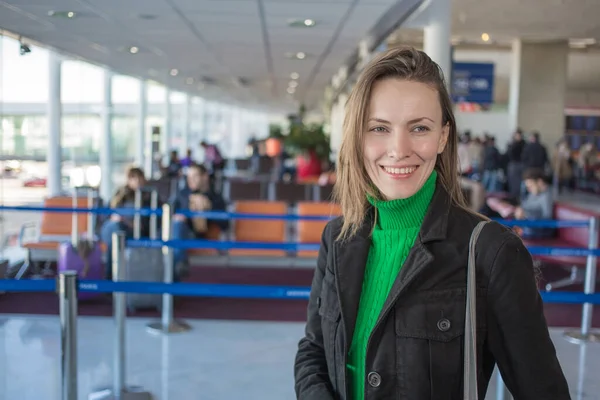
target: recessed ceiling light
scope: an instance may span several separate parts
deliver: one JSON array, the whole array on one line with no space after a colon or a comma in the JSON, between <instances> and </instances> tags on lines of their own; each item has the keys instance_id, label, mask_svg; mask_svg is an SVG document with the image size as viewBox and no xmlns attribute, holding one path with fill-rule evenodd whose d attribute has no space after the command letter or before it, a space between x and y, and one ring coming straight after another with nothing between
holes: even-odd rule
<instances>
[{"instance_id":1,"label":"recessed ceiling light","mask_svg":"<svg viewBox=\"0 0 600 400\"><path fill-rule=\"evenodd\" d=\"M186 83L189 85L195 84L193 83L195 82L194 78L189 77L189 78L186 79Z\"/></svg>"},{"instance_id":2,"label":"recessed ceiling light","mask_svg":"<svg viewBox=\"0 0 600 400\"><path fill-rule=\"evenodd\" d=\"M288 25L291 27L301 27L299 28L313 27L316 25L316 21L312 19L307 19L295 18L297 19L292 19L288 20Z\"/></svg>"},{"instance_id":3,"label":"recessed ceiling light","mask_svg":"<svg viewBox=\"0 0 600 400\"><path fill-rule=\"evenodd\" d=\"M290 75L291 79L295 80L298 79L299 79L299 74L296 72L292 72Z\"/></svg>"},{"instance_id":4,"label":"recessed ceiling light","mask_svg":"<svg viewBox=\"0 0 600 400\"><path fill-rule=\"evenodd\" d=\"M135 46L133 46L129 48L129 52L132 54L137 54L139 52L139 48Z\"/></svg>"},{"instance_id":5,"label":"recessed ceiling light","mask_svg":"<svg viewBox=\"0 0 600 400\"><path fill-rule=\"evenodd\" d=\"M307 53L303 52L286 52L285 55L285 57L291 59L295 59L302 60L311 56Z\"/></svg>"},{"instance_id":6,"label":"recessed ceiling light","mask_svg":"<svg viewBox=\"0 0 600 400\"><path fill-rule=\"evenodd\" d=\"M288 87L287 89L287 93L292 94L294 94L296 89L292 87Z\"/></svg>"},{"instance_id":7,"label":"recessed ceiling light","mask_svg":"<svg viewBox=\"0 0 600 400\"><path fill-rule=\"evenodd\" d=\"M170 71L170 75L173 76L177 76L179 72L177 69L171 69Z\"/></svg>"},{"instance_id":8,"label":"recessed ceiling light","mask_svg":"<svg viewBox=\"0 0 600 400\"><path fill-rule=\"evenodd\" d=\"M289 87L292 88L296 88L298 86L298 82L294 80L295 81L290 81L289 83Z\"/></svg>"},{"instance_id":9,"label":"recessed ceiling light","mask_svg":"<svg viewBox=\"0 0 600 400\"><path fill-rule=\"evenodd\" d=\"M71 11L50 11L49 10L48 15L52 17L63 18L75 18L77 14L75 12Z\"/></svg>"},{"instance_id":10,"label":"recessed ceiling light","mask_svg":"<svg viewBox=\"0 0 600 400\"><path fill-rule=\"evenodd\" d=\"M156 15L148 14L141 14L137 17L139 17L139 19L148 20L154 20L158 17Z\"/></svg>"},{"instance_id":11,"label":"recessed ceiling light","mask_svg":"<svg viewBox=\"0 0 600 400\"><path fill-rule=\"evenodd\" d=\"M490 38L489 34L485 33L482 33L481 38L484 42L488 42L490 39Z\"/></svg>"}]
</instances>

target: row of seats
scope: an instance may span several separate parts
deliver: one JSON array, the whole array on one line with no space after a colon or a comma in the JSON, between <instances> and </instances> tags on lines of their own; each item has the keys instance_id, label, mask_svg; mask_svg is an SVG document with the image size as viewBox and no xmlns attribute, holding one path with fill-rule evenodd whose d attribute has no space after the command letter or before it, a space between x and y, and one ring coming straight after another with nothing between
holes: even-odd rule
<instances>
[{"instance_id":1,"label":"row of seats","mask_svg":"<svg viewBox=\"0 0 600 400\"><path fill-rule=\"evenodd\" d=\"M290 183L255 180L229 178L224 182L223 189L223 196L226 201L231 202L253 200L284 201L291 204L305 201L326 202L331 201L331 197L333 189L333 185L329 185L321 186L317 184L309 183Z\"/></svg>"},{"instance_id":2,"label":"row of seats","mask_svg":"<svg viewBox=\"0 0 600 400\"><path fill-rule=\"evenodd\" d=\"M309 221L305 220L289 221L281 220L241 219L232 221L232 225L228 232L221 232L218 226L210 224L206 238L214 240L228 240L242 242L257 242L280 243L291 241L301 243L320 243L321 234L327 221ZM41 224L24 224L20 236L20 245L28 251L28 260L30 264L48 263L56 261L58 247L60 242L71 239L72 216L70 213L52 212L42 212ZM245 258L283 258L288 257L309 259L309 265L313 265L318 251L302 251L289 253L281 250L251 250L233 249L226 252L209 249L190 250L191 256L214 262L214 256L221 259L234 257L243 264ZM253 213L274 215L289 214L288 203L283 201L268 202L264 201L239 201L232 204L231 211L246 214ZM295 208L297 215L314 216L336 216L341 214L338 205L325 202L299 202ZM54 197L45 199L44 207L71 208L73 203L71 197ZM80 234L86 232L90 219L87 215L82 213L77 215L78 230ZM77 206L83 208L87 207L87 198L77 198Z\"/></svg>"}]
</instances>

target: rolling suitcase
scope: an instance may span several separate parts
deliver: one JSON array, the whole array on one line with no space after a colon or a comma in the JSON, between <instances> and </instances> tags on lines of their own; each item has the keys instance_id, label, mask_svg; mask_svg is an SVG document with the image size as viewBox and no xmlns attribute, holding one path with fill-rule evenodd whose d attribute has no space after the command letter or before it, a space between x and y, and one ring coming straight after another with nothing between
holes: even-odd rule
<instances>
[{"instance_id":1,"label":"rolling suitcase","mask_svg":"<svg viewBox=\"0 0 600 400\"><path fill-rule=\"evenodd\" d=\"M72 218L72 222L71 241L59 244L57 265L58 271L75 270L78 274L78 278L84 280L100 280L104 279L104 269L102 261L102 252L100 243L94 236L94 213L88 213L87 230L87 234L82 237L79 236L78 228L78 213L73 213ZM83 293L79 292L77 297L81 300L91 299L98 297L99 293ZM88 190L88 207L92 208L94 203L95 191ZM73 208L78 208L78 200L76 189L73 194Z\"/></svg>"},{"instance_id":2,"label":"rolling suitcase","mask_svg":"<svg viewBox=\"0 0 600 400\"><path fill-rule=\"evenodd\" d=\"M125 266L126 270L125 277L125 281L150 282L162 282L164 278L164 257L161 248L127 248ZM147 294L129 293L127 296L127 307L130 312L134 312L139 309L156 309L161 311L162 307L162 294ZM141 235L141 217L140 213L136 213L134 217L134 239L139 239ZM150 217L150 239L157 239L157 215L153 213ZM151 192L151 208L155 210L158 206L158 193L154 188ZM135 208L139 210L142 205L142 192L137 190L135 196Z\"/></svg>"}]
</instances>

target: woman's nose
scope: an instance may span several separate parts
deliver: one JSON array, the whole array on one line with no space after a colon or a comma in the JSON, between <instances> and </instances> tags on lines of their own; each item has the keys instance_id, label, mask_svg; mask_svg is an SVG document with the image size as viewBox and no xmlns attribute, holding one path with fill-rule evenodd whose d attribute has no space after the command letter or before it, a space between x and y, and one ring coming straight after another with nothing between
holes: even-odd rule
<instances>
[{"instance_id":1,"label":"woman's nose","mask_svg":"<svg viewBox=\"0 0 600 400\"><path fill-rule=\"evenodd\" d=\"M405 158L411 155L412 149L410 138L408 134L404 132L398 132L391 136L390 150L390 154L399 159Z\"/></svg>"}]
</instances>

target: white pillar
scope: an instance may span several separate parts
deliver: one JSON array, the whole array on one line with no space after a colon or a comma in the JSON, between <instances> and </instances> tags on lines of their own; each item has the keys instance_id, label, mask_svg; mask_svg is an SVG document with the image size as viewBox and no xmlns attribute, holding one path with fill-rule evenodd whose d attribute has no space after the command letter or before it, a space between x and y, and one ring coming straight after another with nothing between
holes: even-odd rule
<instances>
[{"instance_id":1,"label":"white pillar","mask_svg":"<svg viewBox=\"0 0 600 400\"><path fill-rule=\"evenodd\" d=\"M424 29L424 50L442 69L448 87L449 86L452 60L451 59L451 0L431 0L427 10L429 14L429 23Z\"/></svg>"},{"instance_id":2,"label":"white pillar","mask_svg":"<svg viewBox=\"0 0 600 400\"><path fill-rule=\"evenodd\" d=\"M104 95L101 114L102 122L100 157L101 183L100 184L100 197L106 201L112 197L113 191L113 183L114 179L113 172L112 124L112 72L105 68L103 76L103 89Z\"/></svg>"},{"instance_id":3,"label":"white pillar","mask_svg":"<svg viewBox=\"0 0 600 400\"><path fill-rule=\"evenodd\" d=\"M163 157L168 157L169 153L171 144L172 114L171 93L170 89L165 88L164 119L164 128L161 134L160 151Z\"/></svg>"},{"instance_id":4,"label":"white pillar","mask_svg":"<svg viewBox=\"0 0 600 400\"><path fill-rule=\"evenodd\" d=\"M151 171L146 164L145 166L145 155L147 150L150 151L150 147L148 142L152 142L147 138L146 131L147 105L147 85L145 80L140 80L139 85L139 97L138 120L138 134L136 146L136 157L135 162L138 167L143 168L147 171ZM152 158L149 155L148 158Z\"/></svg>"},{"instance_id":5,"label":"white pillar","mask_svg":"<svg viewBox=\"0 0 600 400\"><path fill-rule=\"evenodd\" d=\"M48 172L48 178L47 182L48 196L57 196L62 192L61 175L62 154L61 149L62 114L61 91L61 61L60 56L52 51L49 51L48 65L49 71L49 91L47 112L48 130L48 150L47 154Z\"/></svg>"},{"instance_id":6,"label":"white pillar","mask_svg":"<svg viewBox=\"0 0 600 400\"><path fill-rule=\"evenodd\" d=\"M514 132L518 127L519 105L519 95L521 79L521 40L515 39L512 44L512 49L509 82L509 94L508 105L509 125L510 132Z\"/></svg>"},{"instance_id":7,"label":"white pillar","mask_svg":"<svg viewBox=\"0 0 600 400\"><path fill-rule=\"evenodd\" d=\"M190 143L191 117L191 96L186 94L185 99L183 113L183 127L181 140L180 145L180 157L183 157L186 153L189 146L190 148Z\"/></svg>"},{"instance_id":8,"label":"white pillar","mask_svg":"<svg viewBox=\"0 0 600 400\"><path fill-rule=\"evenodd\" d=\"M567 41L561 41L545 43L529 43L517 40L513 45L513 55L509 99L509 126L513 129L521 127L527 135L535 130L540 132L541 141L550 148L565 135L565 119L564 115L567 80L568 57L569 49Z\"/></svg>"}]
</instances>

